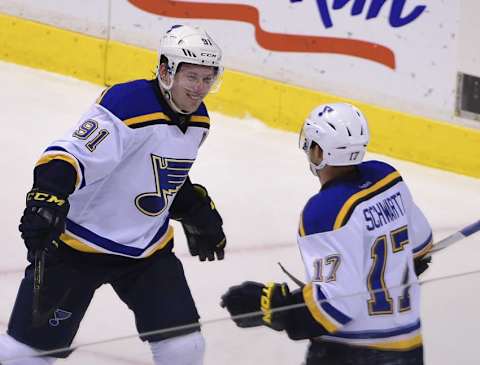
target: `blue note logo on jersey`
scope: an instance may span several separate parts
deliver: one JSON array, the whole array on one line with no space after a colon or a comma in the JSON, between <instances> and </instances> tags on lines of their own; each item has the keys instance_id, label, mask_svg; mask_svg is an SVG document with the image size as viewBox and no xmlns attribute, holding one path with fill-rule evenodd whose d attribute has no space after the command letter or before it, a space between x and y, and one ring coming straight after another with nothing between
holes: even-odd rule
<instances>
[{"instance_id":1,"label":"blue note logo on jersey","mask_svg":"<svg viewBox=\"0 0 480 365\"><path fill-rule=\"evenodd\" d=\"M152 154L151 157L154 175L156 190L155 192L142 193L135 198L135 206L144 214L150 216L157 216L163 213L168 206L170 202L181 187L185 181L187 177L194 160L176 159L157 156Z\"/></svg>"}]
</instances>

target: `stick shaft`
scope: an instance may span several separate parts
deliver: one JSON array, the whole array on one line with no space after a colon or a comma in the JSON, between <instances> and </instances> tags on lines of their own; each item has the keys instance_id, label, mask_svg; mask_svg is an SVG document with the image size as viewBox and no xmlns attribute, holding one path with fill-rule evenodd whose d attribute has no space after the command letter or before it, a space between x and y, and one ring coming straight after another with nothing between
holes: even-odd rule
<instances>
[{"instance_id":1,"label":"stick shaft","mask_svg":"<svg viewBox=\"0 0 480 365\"><path fill-rule=\"evenodd\" d=\"M430 254L437 252L444 249L449 246L479 231L480 231L480 220L479 220L467 226L445 238L435 243L429 253Z\"/></svg>"},{"instance_id":2,"label":"stick shaft","mask_svg":"<svg viewBox=\"0 0 480 365\"><path fill-rule=\"evenodd\" d=\"M38 250L35 252L34 273L33 298L32 316L33 323L37 323L39 321L40 311L40 292L43 285L44 276L45 254L44 250Z\"/></svg>"}]
</instances>

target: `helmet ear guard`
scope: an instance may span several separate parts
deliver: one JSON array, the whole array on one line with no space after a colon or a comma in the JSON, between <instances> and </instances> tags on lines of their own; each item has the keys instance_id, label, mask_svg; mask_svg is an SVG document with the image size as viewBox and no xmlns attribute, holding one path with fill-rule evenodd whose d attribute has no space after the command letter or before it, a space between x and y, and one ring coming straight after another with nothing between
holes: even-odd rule
<instances>
[{"instance_id":1,"label":"helmet ear guard","mask_svg":"<svg viewBox=\"0 0 480 365\"><path fill-rule=\"evenodd\" d=\"M311 170L315 174L326 166L346 166L355 165L361 163L364 157L369 139L369 132L367 122L362 112L353 105L345 103L334 103L330 104L323 104L315 108L309 115L304 123L300 136L299 146L307 154ZM313 141L323 150L323 159L319 164L315 164L311 161L309 153Z\"/></svg>"}]
</instances>

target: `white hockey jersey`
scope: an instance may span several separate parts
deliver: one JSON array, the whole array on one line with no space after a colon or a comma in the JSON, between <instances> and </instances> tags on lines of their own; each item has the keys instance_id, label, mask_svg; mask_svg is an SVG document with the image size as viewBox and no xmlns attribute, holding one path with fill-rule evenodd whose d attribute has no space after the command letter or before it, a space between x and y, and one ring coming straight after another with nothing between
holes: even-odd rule
<instances>
[{"instance_id":1,"label":"white hockey jersey","mask_svg":"<svg viewBox=\"0 0 480 365\"><path fill-rule=\"evenodd\" d=\"M42 155L37 165L49 162L53 159L61 159L73 165L77 173L76 190L69 196L70 208L66 223L66 232L59 237L67 245L84 252L113 254L136 258L145 257L164 247L172 240L173 230L169 223L169 208L176 194L183 184L197 155L198 148L206 137L209 129L209 116L203 103L191 117L188 128L184 134L171 120L165 112L156 80L137 80L127 83L119 84L107 89L97 101L82 117L78 124L62 138L52 143Z\"/></svg>"},{"instance_id":2,"label":"white hockey jersey","mask_svg":"<svg viewBox=\"0 0 480 365\"><path fill-rule=\"evenodd\" d=\"M306 269L308 285L303 288L304 300L313 317L330 333L320 337L320 341L332 341L387 350L407 350L418 346L422 343L420 317L420 294L412 258L422 256L432 247L432 232L428 221L413 201L408 188L397 171L389 165L378 161L369 161L358 165L359 176L350 180L332 181L323 186L320 192L309 200L303 211L299 229L298 243Z\"/></svg>"}]
</instances>

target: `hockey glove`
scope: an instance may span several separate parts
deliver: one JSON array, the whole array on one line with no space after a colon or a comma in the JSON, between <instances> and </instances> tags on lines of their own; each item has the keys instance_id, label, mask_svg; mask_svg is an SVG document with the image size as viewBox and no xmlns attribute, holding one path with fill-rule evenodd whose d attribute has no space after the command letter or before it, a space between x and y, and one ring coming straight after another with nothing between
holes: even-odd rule
<instances>
[{"instance_id":1,"label":"hockey glove","mask_svg":"<svg viewBox=\"0 0 480 365\"><path fill-rule=\"evenodd\" d=\"M271 283L265 284L249 281L237 286L233 286L221 297L221 306L227 309L232 316L234 321L238 327L246 328L264 325L278 331L284 330L286 326L287 310L273 310L288 305L290 294L287 284ZM261 314L257 314L247 315L247 314L261 311Z\"/></svg>"},{"instance_id":2,"label":"hockey glove","mask_svg":"<svg viewBox=\"0 0 480 365\"><path fill-rule=\"evenodd\" d=\"M414 269L417 276L417 277L421 275L423 272L427 270L432 259L431 256L425 256L423 257L414 259Z\"/></svg>"},{"instance_id":3,"label":"hockey glove","mask_svg":"<svg viewBox=\"0 0 480 365\"><path fill-rule=\"evenodd\" d=\"M223 221L215 206L204 187L198 184L192 184L200 202L196 207L180 220L187 239L189 250L192 256L198 256L201 261L213 261L215 257L219 260L224 259L224 250L226 243L226 238L222 228Z\"/></svg>"},{"instance_id":4,"label":"hockey glove","mask_svg":"<svg viewBox=\"0 0 480 365\"><path fill-rule=\"evenodd\" d=\"M22 237L28 250L33 251L41 250L50 246L52 242L57 239L65 230L65 221L69 208L69 204L67 199L45 191L34 188L26 195L26 207L23 214L19 228Z\"/></svg>"}]
</instances>

